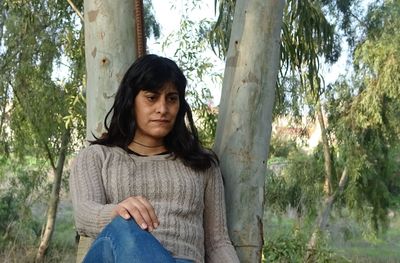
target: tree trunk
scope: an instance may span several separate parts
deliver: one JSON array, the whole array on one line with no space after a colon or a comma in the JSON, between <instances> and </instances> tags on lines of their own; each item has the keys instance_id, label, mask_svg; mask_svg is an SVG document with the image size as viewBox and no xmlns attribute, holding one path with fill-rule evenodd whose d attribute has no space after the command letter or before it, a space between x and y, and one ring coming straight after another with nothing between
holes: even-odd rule
<instances>
[{"instance_id":1,"label":"tree trunk","mask_svg":"<svg viewBox=\"0 0 400 263\"><path fill-rule=\"evenodd\" d=\"M285 0L242 0L236 2L235 12L226 64L219 114L215 146L215 150L219 157L221 169L224 176L227 208L227 217L230 236L235 247L241 262L260 262L263 243L263 223L264 191L266 168L266 163L271 132L272 112L274 103L276 82L279 69L280 49L280 36Z\"/></svg>"},{"instance_id":2,"label":"tree trunk","mask_svg":"<svg viewBox=\"0 0 400 263\"><path fill-rule=\"evenodd\" d=\"M85 38L85 54L87 74L87 139L93 139L93 135L98 136L104 132L104 117L112 105L116 91L123 76L128 68L136 58L136 38L134 12L134 0L104 0L100 1L88 0L84 0Z\"/></svg>"},{"instance_id":3,"label":"tree trunk","mask_svg":"<svg viewBox=\"0 0 400 263\"><path fill-rule=\"evenodd\" d=\"M8 118L7 106L9 102L9 98L7 97L9 93L9 88L7 85L4 92L2 93L6 95L3 98L2 105L0 105L0 138L3 138L4 142L0 142L2 145L0 146L4 148L0 151L2 151L5 153L5 157L9 155L9 148L7 140L8 135L6 131L6 127L7 125L6 123ZM1 28L3 26L1 25L0 25Z\"/></svg>"},{"instance_id":4,"label":"tree trunk","mask_svg":"<svg viewBox=\"0 0 400 263\"><path fill-rule=\"evenodd\" d=\"M316 259L313 258L315 254L315 249L317 244L318 238L319 233L323 232L328 224L330 214L332 210L333 205L337 198L343 191L348 181L348 177L347 168L345 168L342 173L338 189L331 195L327 197L324 203L324 208L320 212L317 218L316 222L315 229L308 243L306 256L305 258L305 262L316 262Z\"/></svg>"},{"instance_id":5,"label":"tree trunk","mask_svg":"<svg viewBox=\"0 0 400 263\"><path fill-rule=\"evenodd\" d=\"M87 77L87 91L86 95L87 107L87 139L92 140L94 136L100 136L104 131L104 118L111 107L114 100L115 94L124 75L128 68L137 57L137 39L135 17L135 0L84 0L85 40L85 53ZM90 242L79 242L77 258L77 262L81 262L90 246Z\"/></svg>"},{"instance_id":6,"label":"tree trunk","mask_svg":"<svg viewBox=\"0 0 400 263\"><path fill-rule=\"evenodd\" d=\"M325 179L324 190L326 197L329 197L332 193L332 161L330 151L329 141L328 138L324 119L322 109L320 102L318 102L317 105L317 115L321 130L321 136L323 147L324 160L325 174Z\"/></svg>"},{"instance_id":7,"label":"tree trunk","mask_svg":"<svg viewBox=\"0 0 400 263\"><path fill-rule=\"evenodd\" d=\"M56 219L56 214L59 201L59 196L61 184L63 169L67 152L67 148L70 138L70 130L66 129L62 136L61 146L57 163L57 167L52 167L54 179L50 198L48 206L47 215L47 221L43 233L36 257L36 262L43 262L45 253L49 245L51 237L53 233Z\"/></svg>"}]
</instances>

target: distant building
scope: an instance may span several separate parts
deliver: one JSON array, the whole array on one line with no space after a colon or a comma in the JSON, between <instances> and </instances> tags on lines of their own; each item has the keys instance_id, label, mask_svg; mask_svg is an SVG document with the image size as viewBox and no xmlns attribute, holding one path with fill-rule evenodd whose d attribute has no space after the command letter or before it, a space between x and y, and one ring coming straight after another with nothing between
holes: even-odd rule
<instances>
[{"instance_id":1,"label":"distant building","mask_svg":"<svg viewBox=\"0 0 400 263\"><path fill-rule=\"evenodd\" d=\"M300 123L289 116L284 116L276 118L272 125L272 137L279 137L279 139L296 142L297 146L298 146L308 152L313 150L321 141L321 128L319 122L317 118L312 119L310 118L303 118ZM324 117L325 121L326 124L326 117Z\"/></svg>"}]
</instances>

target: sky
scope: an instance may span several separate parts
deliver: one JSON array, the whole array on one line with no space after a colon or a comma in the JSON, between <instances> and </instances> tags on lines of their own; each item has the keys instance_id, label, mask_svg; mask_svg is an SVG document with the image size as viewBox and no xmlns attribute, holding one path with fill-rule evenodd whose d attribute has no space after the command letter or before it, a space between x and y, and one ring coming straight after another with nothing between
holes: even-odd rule
<instances>
[{"instance_id":1,"label":"sky","mask_svg":"<svg viewBox=\"0 0 400 263\"><path fill-rule=\"evenodd\" d=\"M150 53L153 53L161 55L174 59L175 47L170 47L162 50L162 44L168 35L179 29L179 25L184 13L184 8L186 0L178 0L174 1L170 0L152 0L154 13L157 20L161 27L161 37L157 40L151 39L147 41L147 43ZM216 19L216 15L214 5L215 0L202 0L198 10L193 10L190 14L191 19L200 21L200 20L205 18L212 19ZM328 84L334 82L343 71L346 63L347 53L346 55L341 56L338 62L331 67L323 67L325 82ZM222 83L211 83L206 83L210 88L213 98L212 105L218 105L221 95ZM217 73L223 74L224 65L224 61L219 60L215 69ZM210 47L210 56L213 56L212 52Z\"/></svg>"},{"instance_id":2,"label":"sky","mask_svg":"<svg viewBox=\"0 0 400 263\"><path fill-rule=\"evenodd\" d=\"M162 50L161 45L167 36L177 30L178 30L180 22L183 16L184 5L189 0L153 0L152 2L156 18L161 27L161 36L159 40L151 40L147 42L150 52L165 56L174 59L173 55L175 51L173 47ZM344 74L348 68L346 67L346 63L349 57L347 50L345 40L342 44L343 46L342 53L337 63L331 66L324 65L322 68L322 73L324 77L325 83L327 85L337 80L340 74ZM195 10L189 14L193 20L200 20L204 18L215 19L216 15L214 5L215 0L202 0L198 10ZM214 105L218 104L220 99L221 87L223 85L218 85L210 83L212 95L214 96ZM219 61L216 67L216 71L222 74L223 73L224 63L223 61ZM367 5L374 0L361 0L361 5L366 9ZM213 56L211 49L210 50L210 56Z\"/></svg>"},{"instance_id":3,"label":"sky","mask_svg":"<svg viewBox=\"0 0 400 263\"><path fill-rule=\"evenodd\" d=\"M162 49L162 44L168 35L178 30L179 28L182 17L186 14L185 8L185 4L189 0L178 0L174 1L170 0L152 0L155 16L161 28L161 37L157 40L151 39L147 41L149 52L168 57L174 60L174 55L176 48L173 46ZM216 15L214 7L214 0L202 0L199 5L199 9L192 10L189 15L191 20L198 21L205 19L216 19ZM203 84L209 87L212 95L214 98L210 103L213 105L218 105L221 95L222 83L216 83L207 78L203 80ZM212 52L211 47L207 54L214 62L216 74L223 74L224 66L224 61L221 60ZM199 85L199 83L194 83L195 85Z\"/></svg>"},{"instance_id":4,"label":"sky","mask_svg":"<svg viewBox=\"0 0 400 263\"><path fill-rule=\"evenodd\" d=\"M189 15L190 18L195 21L199 21L204 18L209 19L216 19L217 14L216 13L214 7L215 0L152 0L155 16L161 28L161 34L160 38L156 40L152 39L148 40L147 43L150 53L154 53L160 55L168 57L174 60L174 53L177 47L171 46L164 49L163 50L162 45L168 35L178 30L182 17L187 14L185 10L185 4L190 1L201 2L198 6L199 8L191 11ZM331 66L324 65L322 68L326 86L327 85L335 81L339 75L347 71L346 64L349 55L344 48L338 62ZM210 80L203 80L204 84L208 86L214 98L211 103L218 106L221 94L222 83L214 83ZM206 55L213 58L213 62L215 65L215 73L222 75L224 70L224 62L216 57L210 49ZM54 78L63 79L65 74L60 74L60 71L67 72L66 70L61 67L57 74L55 74ZM362 7L367 8L365 7L374 0L361 0Z\"/></svg>"},{"instance_id":5,"label":"sky","mask_svg":"<svg viewBox=\"0 0 400 263\"><path fill-rule=\"evenodd\" d=\"M172 56L174 51L175 50L169 50L163 51L161 48L161 44L165 38L171 33L178 30L180 22L183 16L184 12L184 6L187 0L152 0L155 16L161 27L161 36L159 40L155 42L153 40L148 42L149 47L151 51L168 56L168 55ZM193 10L190 14L191 19L200 21L201 19L208 18L212 19L216 17L214 10L214 0L202 0L199 6L200 9Z\"/></svg>"}]
</instances>

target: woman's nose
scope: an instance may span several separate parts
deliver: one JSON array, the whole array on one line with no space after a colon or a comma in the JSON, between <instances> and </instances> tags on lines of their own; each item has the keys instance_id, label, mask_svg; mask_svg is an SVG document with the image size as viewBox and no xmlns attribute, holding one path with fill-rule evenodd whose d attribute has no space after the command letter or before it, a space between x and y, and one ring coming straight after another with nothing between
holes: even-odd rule
<instances>
[{"instance_id":1,"label":"woman's nose","mask_svg":"<svg viewBox=\"0 0 400 263\"><path fill-rule=\"evenodd\" d=\"M157 104L157 112L161 113L162 114L167 113L165 112L169 112L168 111L167 103L165 99L160 99L158 103Z\"/></svg>"}]
</instances>

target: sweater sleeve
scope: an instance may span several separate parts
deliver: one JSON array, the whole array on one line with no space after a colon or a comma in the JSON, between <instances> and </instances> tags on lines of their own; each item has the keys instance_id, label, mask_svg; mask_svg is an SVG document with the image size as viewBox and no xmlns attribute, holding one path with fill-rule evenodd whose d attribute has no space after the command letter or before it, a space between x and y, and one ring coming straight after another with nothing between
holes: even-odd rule
<instances>
[{"instance_id":1,"label":"sweater sleeve","mask_svg":"<svg viewBox=\"0 0 400 263\"><path fill-rule=\"evenodd\" d=\"M205 236L205 245L206 263L218 263L223 262L240 263L235 250L231 243L228 233L226 219L226 212L225 205L224 190L221 172L218 167L211 167L209 170L205 192L204 226Z\"/></svg>"},{"instance_id":2,"label":"sweater sleeve","mask_svg":"<svg viewBox=\"0 0 400 263\"><path fill-rule=\"evenodd\" d=\"M103 163L105 159L105 155L100 145L92 145L81 151L77 156L74 161L70 178L70 191L74 212L76 229L80 235L86 236L94 238L99 234L106 224L108 224L111 220L112 211L116 204L107 204L105 191L101 174Z\"/></svg>"}]
</instances>

